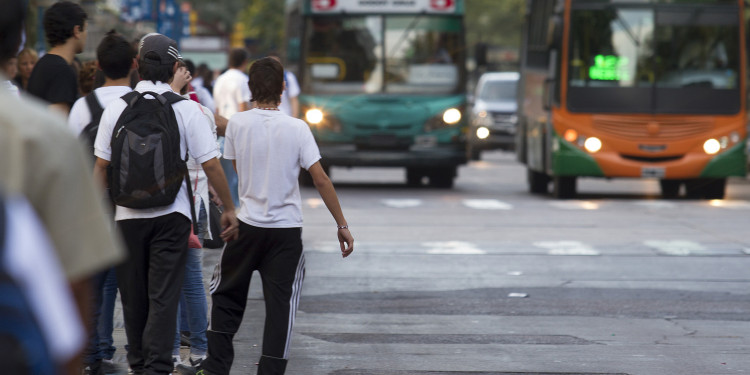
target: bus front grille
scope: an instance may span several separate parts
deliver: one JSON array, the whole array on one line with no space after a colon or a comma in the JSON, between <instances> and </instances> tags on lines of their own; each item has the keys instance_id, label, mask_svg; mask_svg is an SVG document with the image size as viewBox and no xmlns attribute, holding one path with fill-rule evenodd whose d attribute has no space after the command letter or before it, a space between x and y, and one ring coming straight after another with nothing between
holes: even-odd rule
<instances>
[{"instance_id":1,"label":"bus front grille","mask_svg":"<svg viewBox=\"0 0 750 375\"><path fill-rule=\"evenodd\" d=\"M602 133L629 140L650 140L671 141L691 138L708 132L713 129L713 124L711 120L682 118L678 119L660 119L657 121L650 121L642 119L632 119L614 118L607 116L598 116L593 118L593 127Z\"/></svg>"}]
</instances>

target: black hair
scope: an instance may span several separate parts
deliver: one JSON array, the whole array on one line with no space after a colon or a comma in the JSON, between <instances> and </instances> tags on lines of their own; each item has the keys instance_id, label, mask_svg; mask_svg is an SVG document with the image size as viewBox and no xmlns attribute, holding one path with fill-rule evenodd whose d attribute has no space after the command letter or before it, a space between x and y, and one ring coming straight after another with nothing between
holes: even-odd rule
<instances>
[{"instance_id":1,"label":"black hair","mask_svg":"<svg viewBox=\"0 0 750 375\"><path fill-rule=\"evenodd\" d=\"M273 103L277 105L280 103L280 97L283 93L284 75L283 67L279 61L270 57L266 57L254 62L250 68L249 73L249 79L248 84L251 91L252 97L251 101L262 103Z\"/></svg>"},{"instance_id":2,"label":"black hair","mask_svg":"<svg viewBox=\"0 0 750 375\"><path fill-rule=\"evenodd\" d=\"M12 58L17 56L22 38L23 22L26 15L26 6L24 0L4 0L3 10L0 13L0 63L4 63Z\"/></svg>"},{"instance_id":3,"label":"black hair","mask_svg":"<svg viewBox=\"0 0 750 375\"><path fill-rule=\"evenodd\" d=\"M121 35L115 32L115 30L110 30L97 47L96 53L99 65L107 78L114 79L119 79L127 77L129 75L133 59L135 56L135 51L130 43Z\"/></svg>"},{"instance_id":4,"label":"black hair","mask_svg":"<svg viewBox=\"0 0 750 375\"><path fill-rule=\"evenodd\" d=\"M73 36L74 26L80 26L82 32L87 18L86 12L77 4L69 1L62 1L54 4L44 13L43 24L47 41L51 47L64 44L67 40Z\"/></svg>"},{"instance_id":5,"label":"black hair","mask_svg":"<svg viewBox=\"0 0 750 375\"><path fill-rule=\"evenodd\" d=\"M229 60L229 64L231 68L238 68L242 66L249 58L249 54L245 49L241 48L235 48L230 51Z\"/></svg>"},{"instance_id":6,"label":"black hair","mask_svg":"<svg viewBox=\"0 0 750 375\"><path fill-rule=\"evenodd\" d=\"M161 59L158 54L150 50L146 55L140 57L138 72L141 80L149 80L155 83L158 81L165 83L169 82L174 76L174 64L160 64ZM151 62L147 63L144 61L144 57Z\"/></svg>"},{"instance_id":7,"label":"black hair","mask_svg":"<svg viewBox=\"0 0 750 375\"><path fill-rule=\"evenodd\" d=\"M191 76L195 76L196 68L195 64L189 59L185 59L184 62L187 69Z\"/></svg>"}]
</instances>

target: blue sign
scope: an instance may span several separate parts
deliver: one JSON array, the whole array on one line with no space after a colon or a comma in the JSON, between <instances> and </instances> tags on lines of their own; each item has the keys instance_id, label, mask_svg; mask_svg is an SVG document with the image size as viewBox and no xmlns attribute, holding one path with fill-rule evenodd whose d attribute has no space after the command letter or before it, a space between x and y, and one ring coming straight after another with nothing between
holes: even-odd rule
<instances>
[{"instance_id":1,"label":"blue sign","mask_svg":"<svg viewBox=\"0 0 750 375\"><path fill-rule=\"evenodd\" d=\"M157 32L166 36L178 42L178 44L182 35L181 25L180 27L182 16L179 8L177 5L175 0L159 0L159 5L157 21Z\"/></svg>"},{"instance_id":2,"label":"blue sign","mask_svg":"<svg viewBox=\"0 0 750 375\"><path fill-rule=\"evenodd\" d=\"M122 0L121 18L127 22L148 21L155 21L154 0Z\"/></svg>"}]
</instances>

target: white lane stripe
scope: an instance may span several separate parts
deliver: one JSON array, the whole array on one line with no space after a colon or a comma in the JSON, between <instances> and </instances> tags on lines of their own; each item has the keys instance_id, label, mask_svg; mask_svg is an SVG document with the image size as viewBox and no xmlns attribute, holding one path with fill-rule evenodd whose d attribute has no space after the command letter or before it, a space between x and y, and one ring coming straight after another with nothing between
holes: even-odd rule
<instances>
[{"instance_id":1,"label":"white lane stripe","mask_svg":"<svg viewBox=\"0 0 750 375\"><path fill-rule=\"evenodd\" d=\"M381 201L386 206L394 208L412 208L417 207L422 205L422 201L418 199L385 199Z\"/></svg>"},{"instance_id":2,"label":"white lane stripe","mask_svg":"<svg viewBox=\"0 0 750 375\"><path fill-rule=\"evenodd\" d=\"M299 303L301 291L301 287L304 279L305 271L305 262L304 251L300 256L295 274L295 279L292 286L292 293L290 301L290 307L288 324L288 328L284 350L283 359L288 359L292 335L292 332Z\"/></svg>"},{"instance_id":3,"label":"white lane stripe","mask_svg":"<svg viewBox=\"0 0 750 375\"><path fill-rule=\"evenodd\" d=\"M572 200L566 201L551 201L549 204L557 208L571 210L596 210L600 208L601 204L597 202L590 201Z\"/></svg>"},{"instance_id":4,"label":"white lane stripe","mask_svg":"<svg viewBox=\"0 0 750 375\"><path fill-rule=\"evenodd\" d=\"M534 246L547 249L549 255L579 256L595 256L600 255L600 252L588 245L577 241L542 241L540 242L534 242Z\"/></svg>"},{"instance_id":5,"label":"white lane stripe","mask_svg":"<svg viewBox=\"0 0 750 375\"><path fill-rule=\"evenodd\" d=\"M697 253L701 253L705 252L706 248L700 244L696 242L684 240L675 240L671 241L657 240L648 240L643 242L645 245L654 249L658 252L666 255L679 256L685 256Z\"/></svg>"},{"instance_id":6,"label":"white lane stripe","mask_svg":"<svg viewBox=\"0 0 750 375\"><path fill-rule=\"evenodd\" d=\"M463 199L463 205L470 208L484 210L510 210L514 207L507 203L494 199Z\"/></svg>"},{"instance_id":7,"label":"white lane stripe","mask_svg":"<svg viewBox=\"0 0 750 375\"><path fill-rule=\"evenodd\" d=\"M675 203L661 200L660 200L643 200L634 202L636 205L648 208L655 209L669 209L677 207Z\"/></svg>"},{"instance_id":8,"label":"white lane stripe","mask_svg":"<svg viewBox=\"0 0 750 375\"><path fill-rule=\"evenodd\" d=\"M305 202L306 206L314 209L316 208L323 207L324 203L322 199L318 198L310 198L305 200Z\"/></svg>"},{"instance_id":9,"label":"white lane stripe","mask_svg":"<svg viewBox=\"0 0 750 375\"><path fill-rule=\"evenodd\" d=\"M427 254L446 255L483 255L488 253L481 249L477 248L475 244L469 242L453 241L445 241L441 242L427 242L420 244L427 249Z\"/></svg>"}]
</instances>

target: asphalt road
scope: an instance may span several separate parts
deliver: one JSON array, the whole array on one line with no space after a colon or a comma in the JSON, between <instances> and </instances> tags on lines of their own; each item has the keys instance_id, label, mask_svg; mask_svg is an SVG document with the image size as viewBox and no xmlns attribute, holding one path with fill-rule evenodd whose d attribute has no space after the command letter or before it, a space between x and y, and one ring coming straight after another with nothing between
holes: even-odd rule
<instances>
[{"instance_id":1,"label":"asphalt road","mask_svg":"<svg viewBox=\"0 0 750 375\"><path fill-rule=\"evenodd\" d=\"M355 239L355 253L345 260L339 255L334 222L314 189L303 189L307 275L295 328L288 374L382 375L421 374L566 374L697 375L750 373L750 180L730 180L726 201L660 200L657 180L580 180L578 199L562 201L527 193L524 168L509 153L486 153L484 159L461 168L453 190L406 187L402 169L333 169L331 174ZM232 374L254 374L261 343L263 311L260 277L254 276L243 326L235 341L237 359ZM204 268L208 275L219 251L207 249Z\"/></svg>"}]
</instances>

